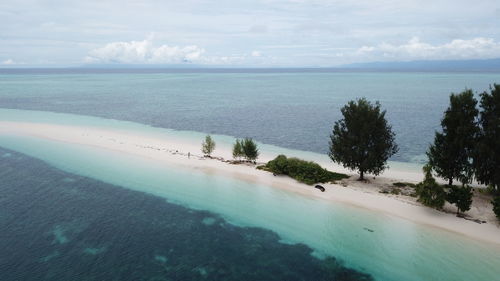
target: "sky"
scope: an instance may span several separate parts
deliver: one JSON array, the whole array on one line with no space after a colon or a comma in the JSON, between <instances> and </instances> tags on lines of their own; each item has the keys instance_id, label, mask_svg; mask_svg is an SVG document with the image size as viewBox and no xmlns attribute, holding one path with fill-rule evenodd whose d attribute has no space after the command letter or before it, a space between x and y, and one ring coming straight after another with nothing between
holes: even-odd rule
<instances>
[{"instance_id":1,"label":"sky","mask_svg":"<svg viewBox=\"0 0 500 281\"><path fill-rule=\"evenodd\" d=\"M67 66L118 64L227 66L248 67L327 67L361 62L478 59L500 58L500 0L327 0L120 0L76 0L1 0L0 5L0 67Z\"/></svg>"}]
</instances>

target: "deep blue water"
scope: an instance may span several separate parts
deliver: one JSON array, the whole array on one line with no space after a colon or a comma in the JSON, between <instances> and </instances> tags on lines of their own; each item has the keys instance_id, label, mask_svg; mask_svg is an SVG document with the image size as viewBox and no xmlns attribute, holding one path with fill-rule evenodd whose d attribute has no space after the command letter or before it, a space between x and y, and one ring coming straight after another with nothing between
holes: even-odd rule
<instances>
[{"instance_id":1,"label":"deep blue water","mask_svg":"<svg viewBox=\"0 0 500 281\"><path fill-rule=\"evenodd\" d=\"M312 250L303 244L284 244L280 242L278 235L268 230L252 227L239 227L228 223L218 215L205 211L193 210L167 202L161 198L111 185L80 176L63 172L40 161L18 153L0 148L0 281L55 280L121 280L305 280L372 280L370 275L342 266L342 261L333 257L318 259L311 255Z\"/></svg>"},{"instance_id":2,"label":"deep blue water","mask_svg":"<svg viewBox=\"0 0 500 281\"><path fill-rule=\"evenodd\" d=\"M289 148L323 153L327 152L329 136L333 123L341 117L340 108L350 100L363 97L373 101L380 101L395 132L400 151L391 160L421 163L425 161L425 152L437 129L443 112L448 105L449 93L471 88L477 92L486 91L491 83L500 83L500 73L380 72L352 72L300 70L241 70L237 71L219 70L153 70L5 70L0 73L0 107L7 108L41 110L71 113L132 121L159 127L203 132L241 137L254 137L261 142Z\"/></svg>"}]
</instances>

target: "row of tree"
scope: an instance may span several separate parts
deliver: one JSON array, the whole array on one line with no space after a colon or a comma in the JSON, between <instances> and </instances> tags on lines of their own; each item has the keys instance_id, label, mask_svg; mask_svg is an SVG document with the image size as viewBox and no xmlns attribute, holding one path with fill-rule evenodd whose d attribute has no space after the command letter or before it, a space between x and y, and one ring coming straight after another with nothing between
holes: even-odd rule
<instances>
[{"instance_id":1,"label":"row of tree","mask_svg":"<svg viewBox=\"0 0 500 281\"><path fill-rule=\"evenodd\" d=\"M437 185L431 187L437 200L433 200L437 207L442 207L439 199L444 191L439 189L448 189L446 200L457 205L457 212L469 210L472 202L472 190L468 185L475 179L480 183L490 186L496 197L492 202L495 214L500 218L500 94L500 85L494 84L489 93L485 92L480 94L479 110L477 106L478 102L474 97L472 90L465 90L458 94L451 94L450 99L450 105L445 112L441 122L442 132L436 132L434 140L427 153L429 169L433 169L437 175L448 181L448 187ZM458 187L452 185L455 179L463 184ZM425 192L420 194L420 200L427 201L422 195L426 196ZM420 188L426 188L425 184Z\"/></svg>"},{"instance_id":2,"label":"row of tree","mask_svg":"<svg viewBox=\"0 0 500 281\"><path fill-rule=\"evenodd\" d=\"M240 160L243 158L249 161L254 161L258 158L259 154L258 147L255 141L251 138L245 138L243 139L236 139L236 140L233 146L232 153L234 159ZM210 135L207 135L202 143L201 148L202 152L205 156L210 157L214 150L215 150L216 144Z\"/></svg>"},{"instance_id":3,"label":"row of tree","mask_svg":"<svg viewBox=\"0 0 500 281\"><path fill-rule=\"evenodd\" d=\"M439 208L447 201L458 206L458 211L465 211L469 209L472 201L472 190L467 184L471 183L474 178L480 183L490 186L496 191L496 196L493 201L495 213L500 217L500 85L494 84L489 93L485 92L480 95L480 110L476 109L478 103L474 96L472 90L466 90L461 93L450 95L450 106L445 112L442 122L442 132L436 132L435 138L427 153L429 161L424 170L426 176L423 182L418 185L417 190L421 202L427 205ZM364 173L370 173L376 175L380 174L386 167L387 160L399 150L395 140L395 135L385 117L385 113L378 102L373 104L363 98L356 101L351 101L341 109L343 118L335 123L330 138L329 157L335 162L341 164L347 168L359 171L360 180L364 180ZM448 187L437 184L432 175L432 169L439 176L448 181ZM461 187L452 186L454 179L462 183Z\"/></svg>"},{"instance_id":4,"label":"row of tree","mask_svg":"<svg viewBox=\"0 0 500 281\"><path fill-rule=\"evenodd\" d=\"M500 187L500 85L495 84L489 92L480 93L480 110L476 109L478 103L471 90L466 90L458 94L451 94L450 99L450 105L446 111L441 122L442 132L436 132L434 142L427 153L430 165L437 175L447 180L450 186L455 179L463 184L471 183L474 179L483 184L492 186L497 191Z\"/></svg>"}]
</instances>

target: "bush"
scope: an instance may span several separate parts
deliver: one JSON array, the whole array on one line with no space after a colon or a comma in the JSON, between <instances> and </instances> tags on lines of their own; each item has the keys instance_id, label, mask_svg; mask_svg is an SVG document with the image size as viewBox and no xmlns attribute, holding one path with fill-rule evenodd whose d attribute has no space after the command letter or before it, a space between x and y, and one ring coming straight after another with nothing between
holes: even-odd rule
<instances>
[{"instance_id":1,"label":"bush","mask_svg":"<svg viewBox=\"0 0 500 281\"><path fill-rule=\"evenodd\" d=\"M492 202L493 206L493 210L498 219L500 219L500 196L496 196Z\"/></svg>"},{"instance_id":2,"label":"bush","mask_svg":"<svg viewBox=\"0 0 500 281\"><path fill-rule=\"evenodd\" d=\"M392 188L390 193L394 195L398 195L401 194L401 191L397 188Z\"/></svg>"},{"instance_id":3,"label":"bush","mask_svg":"<svg viewBox=\"0 0 500 281\"><path fill-rule=\"evenodd\" d=\"M457 206L457 217L459 214L459 212L464 212L470 210L470 207L472 203L472 195L473 197L472 188L469 186L464 186L460 187L456 186L450 186L450 189L447 195L446 199L449 203L454 204Z\"/></svg>"},{"instance_id":4,"label":"bush","mask_svg":"<svg viewBox=\"0 0 500 281\"><path fill-rule=\"evenodd\" d=\"M210 135L207 135L205 139L202 143L202 151L205 156L210 156L214 150L216 146L215 141L214 142Z\"/></svg>"},{"instance_id":5,"label":"bush","mask_svg":"<svg viewBox=\"0 0 500 281\"><path fill-rule=\"evenodd\" d=\"M236 139L235 144L233 146L232 155L234 159L239 159L244 156L244 154L242 146L242 142L238 139Z\"/></svg>"},{"instance_id":6,"label":"bush","mask_svg":"<svg viewBox=\"0 0 500 281\"><path fill-rule=\"evenodd\" d=\"M302 160L297 158L288 158L284 155L278 155L275 159L268 162L265 166L267 170L276 174L280 174L287 175L301 182L311 185L317 183L332 182L330 181L340 180L349 177L346 175L329 171L323 168L318 164L314 162Z\"/></svg>"},{"instance_id":7,"label":"bush","mask_svg":"<svg viewBox=\"0 0 500 281\"><path fill-rule=\"evenodd\" d=\"M256 143L250 138L246 138L241 141L241 149L242 147L243 156L249 161L254 161L258 158L259 154L258 148Z\"/></svg>"},{"instance_id":8,"label":"bush","mask_svg":"<svg viewBox=\"0 0 500 281\"><path fill-rule=\"evenodd\" d=\"M418 201L425 205L433 208L440 209L444 206L446 195L443 187L437 183L433 177L431 172L432 170L430 166L426 165L423 169L425 173L425 177L423 181L416 185L416 193L418 197Z\"/></svg>"},{"instance_id":9,"label":"bush","mask_svg":"<svg viewBox=\"0 0 500 281\"><path fill-rule=\"evenodd\" d=\"M276 174L287 174L288 172L288 160L286 156L284 155L279 155L273 160L269 161L267 165L266 165L270 170L271 171Z\"/></svg>"}]
</instances>

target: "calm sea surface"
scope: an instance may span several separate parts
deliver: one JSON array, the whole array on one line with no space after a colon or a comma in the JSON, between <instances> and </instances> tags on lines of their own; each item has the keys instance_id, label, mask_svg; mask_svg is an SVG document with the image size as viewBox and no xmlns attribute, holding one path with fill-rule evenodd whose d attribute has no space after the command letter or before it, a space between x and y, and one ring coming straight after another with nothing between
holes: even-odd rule
<instances>
[{"instance_id":1,"label":"calm sea surface","mask_svg":"<svg viewBox=\"0 0 500 281\"><path fill-rule=\"evenodd\" d=\"M500 247L398 218L343 204L310 199L287 191L208 174L194 172L116 152L24 136L0 135L0 280L311 280L495 280L500 274ZM401 151L395 160L419 161L447 104L448 93L468 87L482 91L497 79L496 74L389 73L62 73L0 74L0 107L73 113L125 120L162 127L239 136L252 136L263 142L291 148L320 152L325 150L331 125L339 116L338 110L349 99L362 96L382 102L398 135ZM34 121L86 125L130 130L146 135L171 134L175 132L133 123L83 116L0 109L0 120Z\"/></svg>"},{"instance_id":2,"label":"calm sea surface","mask_svg":"<svg viewBox=\"0 0 500 281\"><path fill-rule=\"evenodd\" d=\"M16 71L2 70L0 74L0 107L7 108L42 110L71 113L132 121L159 127L203 132L240 137L253 137L261 142L294 149L326 153L333 123L341 117L340 108L350 100L363 97L373 101L380 101L396 134L400 152L391 159L397 161L421 163L425 161L425 152L439 126L440 119L448 104L449 93L471 88L477 92L484 92L492 83L500 83L500 73L430 73L408 72L401 73L385 72L376 73L358 72L313 72L249 70L233 73L225 71L198 70L195 74L183 70L160 72L156 70L115 70L111 73L107 70L52 70Z\"/></svg>"}]
</instances>

